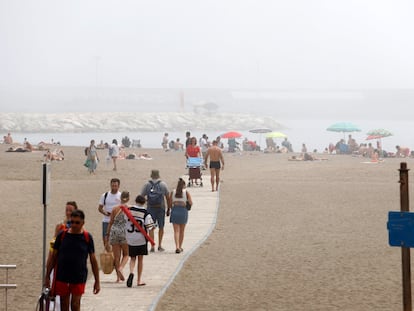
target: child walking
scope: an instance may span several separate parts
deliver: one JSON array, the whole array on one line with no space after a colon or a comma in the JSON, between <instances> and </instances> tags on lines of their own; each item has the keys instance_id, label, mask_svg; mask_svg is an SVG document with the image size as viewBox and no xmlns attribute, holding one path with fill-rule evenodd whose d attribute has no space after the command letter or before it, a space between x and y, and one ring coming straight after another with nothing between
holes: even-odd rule
<instances>
[{"instance_id":1,"label":"child walking","mask_svg":"<svg viewBox=\"0 0 414 311\"><path fill-rule=\"evenodd\" d=\"M135 265L138 258L137 273L137 286L143 286L147 284L142 281L143 263L144 255L148 255L148 241L138 228L128 219L126 226L126 237L129 249L130 263L130 273L127 280L127 287L132 287ZM144 196L138 195L135 200L136 204L130 207L129 210L140 226L147 232L154 229L154 225L152 217L146 209L144 205L146 201Z\"/></svg>"}]
</instances>

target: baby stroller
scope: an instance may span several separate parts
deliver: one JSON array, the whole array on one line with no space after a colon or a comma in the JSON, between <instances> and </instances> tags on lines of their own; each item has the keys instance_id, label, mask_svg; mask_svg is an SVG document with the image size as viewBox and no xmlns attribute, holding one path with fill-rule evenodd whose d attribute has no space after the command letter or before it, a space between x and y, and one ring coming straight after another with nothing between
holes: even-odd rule
<instances>
[{"instance_id":1,"label":"baby stroller","mask_svg":"<svg viewBox=\"0 0 414 311\"><path fill-rule=\"evenodd\" d=\"M187 160L187 167L189 170L189 177L187 186L190 187L194 184L198 185L202 187L203 185L201 174L202 158L196 157L189 157ZM198 184L197 180L200 180L200 183Z\"/></svg>"}]
</instances>

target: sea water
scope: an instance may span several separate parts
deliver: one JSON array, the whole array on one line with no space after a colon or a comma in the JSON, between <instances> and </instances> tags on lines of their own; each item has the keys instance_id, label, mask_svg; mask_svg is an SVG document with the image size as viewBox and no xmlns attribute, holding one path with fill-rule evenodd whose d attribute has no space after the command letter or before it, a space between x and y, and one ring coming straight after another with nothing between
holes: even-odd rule
<instances>
[{"instance_id":1,"label":"sea water","mask_svg":"<svg viewBox=\"0 0 414 311\"><path fill-rule=\"evenodd\" d=\"M294 151L300 152L302 144L306 144L308 151L316 150L321 153L330 143L334 144L341 139L348 140L348 135L352 135L356 140L358 144L371 142L376 147L376 141L367 141L367 132L374 129L383 128L393 133L393 136L387 137L382 139L382 146L385 151L395 152L395 145L405 146L414 149L414 121L366 120L358 120L351 122L360 127L361 131L349 133L330 132L326 130L331 124L344 120L281 120L281 122L286 127L278 131L287 135L288 139L292 144ZM165 132L158 131L150 132L125 132L104 132L64 133L11 133L14 141L22 143L25 138L30 142L35 145L42 141L48 143L52 142L59 143L63 146L89 146L90 140L94 139L97 145L100 141L111 143L113 139L116 139L120 145L123 137L127 136L131 140L140 140L142 148L162 148L161 143ZM254 141L261 146L262 150L265 146L266 133L260 134L251 133L247 130L231 129L241 133L242 137L237 140L241 143L244 138ZM211 141L228 130L219 130L193 131L189 129L191 135L199 138L205 133ZM168 131L169 141L179 139L184 145L185 139L185 131ZM275 139L277 145L281 144L284 138ZM226 147L227 139L221 139Z\"/></svg>"}]
</instances>

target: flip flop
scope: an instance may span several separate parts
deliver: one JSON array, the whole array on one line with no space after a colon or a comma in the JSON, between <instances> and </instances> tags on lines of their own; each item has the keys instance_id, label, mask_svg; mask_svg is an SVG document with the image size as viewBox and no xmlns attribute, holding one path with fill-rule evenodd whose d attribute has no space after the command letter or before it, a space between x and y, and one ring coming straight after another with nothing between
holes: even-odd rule
<instances>
[{"instance_id":1,"label":"flip flop","mask_svg":"<svg viewBox=\"0 0 414 311\"><path fill-rule=\"evenodd\" d=\"M147 284L145 283L139 283L141 284L137 284L137 286L145 286Z\"/></svg>"},{"instance_id":2,"label":"flip flop","mask_svg":"<svg viewBox=\"0 0 414 311\"><path fill-rule=\"evenodd\" d=\"M127 284L127 287L132 287L132 285L134 274L132 273L130 273L126 284Z\"/></svg>"}]
</instances>

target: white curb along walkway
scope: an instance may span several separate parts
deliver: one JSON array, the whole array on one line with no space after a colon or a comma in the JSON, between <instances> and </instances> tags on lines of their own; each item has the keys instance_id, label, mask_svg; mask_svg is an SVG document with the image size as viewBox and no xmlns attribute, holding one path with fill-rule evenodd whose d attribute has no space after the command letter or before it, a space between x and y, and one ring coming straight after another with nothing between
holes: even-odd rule
<instances>
[{"instance_id":1,"label":"white curb along walkway","mask_svg":"<svg viewBox=\"0 0 414 311\"><path fill-rule=\"evenodd\" d=\"M169 223L169 217L166 217L166 221L163 242L164 252L149 253L149 255L144 257L144 264L142 280L147 284L138 288L136 285L137 279L135 266L133 285L130 289L126 286L126 282L115 283L116 277L115 271L109 275L104 274L100 270L101 292L97 295L92 294L94 278L89 270L89 278L82 301L81 309L84 311L111 311L123 309L127 310L130 308L134 310L141 311L154 310L159 300L175 277L181 268L186 259L201 245L210 234L215 227L219 200L218 192L211 192L210 180L210 176L203 175L204 187L189 187L188 190L192 196L193 202L193 207L189 214L189 220L186 228L183 246L185 252L178 254L175 253L175 247L172 224ZM126 279L129 274L129 261L122 272ZM157 229L155 235L155 240L157 244ZM187 180L188 176L183 176L184 180ZM98 262L99 262L99 254L96 254Z\"/></svg>"}]
</instances>

